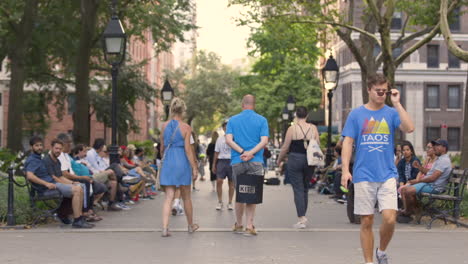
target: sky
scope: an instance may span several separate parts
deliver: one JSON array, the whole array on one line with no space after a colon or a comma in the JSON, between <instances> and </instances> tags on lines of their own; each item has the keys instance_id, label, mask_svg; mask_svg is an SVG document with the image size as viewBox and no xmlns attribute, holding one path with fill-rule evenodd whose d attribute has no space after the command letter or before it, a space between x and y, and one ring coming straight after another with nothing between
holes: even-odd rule
<instances>
[{"instance_id":1,"label":"sky","mask_svg":"<svg viewBox=\"0 0 468 264\"><path fill-rule=\"evenodd\" d=\"M197 46L199 50L205 50L214 52L221 56L222 62L225 64L231 64L234 60L247 57L247 53L246 42L248 38L250 30L248 27L237 27L235 19L239 17L243 8L237 5L228 7L228 0L196 0L197 4L197 25L199 26L198 33Z\"/></svg>"}]
</instances>

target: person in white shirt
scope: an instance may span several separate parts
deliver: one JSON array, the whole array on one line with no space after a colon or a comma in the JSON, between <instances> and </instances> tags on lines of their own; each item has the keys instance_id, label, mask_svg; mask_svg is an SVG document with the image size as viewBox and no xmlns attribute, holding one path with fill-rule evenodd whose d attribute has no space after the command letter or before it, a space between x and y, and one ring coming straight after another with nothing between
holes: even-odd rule
<instances>
[{"instance_id":1,"label":"person in white shirt","mask_svg":"<svg viewBox=\"0 0 468 264\"><path fill-rule=\"evenodd\" d=\"M212 172L216 174L217 180L216 179L217 189L218 203L215 210L223 210L222 192L223 182L226 177L228 178L229 194L228 199L228 210L233 210L232 203L234 192L234 184L232 178L231 155L231 148L227 145L226 140L226 135L218 137L215 146L215 152L213 161ZM227 120L222 123L223 131L226 132Z\"/></svg>"}]
</instances>

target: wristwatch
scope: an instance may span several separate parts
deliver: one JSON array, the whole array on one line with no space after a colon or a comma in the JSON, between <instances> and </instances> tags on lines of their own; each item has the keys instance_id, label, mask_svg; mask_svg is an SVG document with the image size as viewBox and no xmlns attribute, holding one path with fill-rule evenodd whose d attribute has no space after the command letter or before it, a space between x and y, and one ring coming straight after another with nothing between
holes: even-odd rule
<instances>
[{"instance_id":1,"label":"wristwatch","mask_svg":"<svg viewBox=\"0 0 468 264\"><path fill-rule=\"evenodd\" d=\"M243 152L240 152L241 155L246 151L244 150L241 151Z\"/></svg>"}]
</instances>

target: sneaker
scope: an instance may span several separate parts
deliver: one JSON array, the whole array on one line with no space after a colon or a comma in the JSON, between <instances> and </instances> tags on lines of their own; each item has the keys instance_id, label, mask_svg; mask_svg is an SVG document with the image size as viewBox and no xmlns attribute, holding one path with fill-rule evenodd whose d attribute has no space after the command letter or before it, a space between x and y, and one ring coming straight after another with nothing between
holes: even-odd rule
<instances>
[{"instance_id":1,"label":"sneaker","mask_svg":"<svg viewBox=\"0 0 468 264\"><path fill-rule=\"evenodd\" d=\"M117 203L117 206L121 208L123 210L129 210L132 208L128 206L123 203Z\"/></svg>"},{"instance_id":2,"label":"sneaker","mask_svg":"<svg viewBox=\"0 0 468 264\"><path fill-rule=\"evenodd\" d=\"M223 208L223 203L222 202L218 202L217 207L216 205L216 210L222 210Z\"/></svg>"},{"instance_id":3,"label":"sneaker","mask_svg":"<svg viewBox=\"0 0 468 264\"><path fill-rule=\"evenodd\" d=\"M184 215L184 209L181 207L177 209L177 214L175 215L180 216Z\"/></svg>"},{"instance_id":4,"label":"sneaker","mask_svg":"<svg viewBox=\"0 0 468 264\"><path fill-rule=\"evenodd\" d=\"M233 208L232 203L229 203L227 207L228 210L233 210Z\"/></svg>"},{"instance_id":5,"label":"sneaker","mask_svg":"<svg viewBox=\"0 0 468 264\"><path fill-rule=\"evenodd\" d=\"M177 215L177 211L178 212L176 207L173 207L171 211L172 215L175 216Z\"/></svg>"},{"instance_id":6,"label":"sneaker","mask_svg":"<svg viewBox=\"0 0 468 264\"><path fill-rule=\"evenodd\" d=\"M148 195L149 196L144 196L141 198L139 199L144 200L154 200L154 198L152 196Z\"/></svg>"},{"instance_id":7,"label":"sneaker","mask_svg":"<svg viewBox=\"0 0 468 264\"><path fill-rule=\"evenodd\" d=\"M257 234L256 229L255 231L255 227L251 228L250 230L250 228L246 228L243 234L245 236L256 236Z\"/></svg>"},{"instance_id":8,"label":"sneaker","mask_svg":"<svg viewBox=\"0 0 468 264\"><path fill-rule=\"evenodd\" d=\"M336 202L341 203L339 204L343 204L347 201L346 200L342 198L338 198L337 200L336 198Z\"/></svg>"},{"instance_id":9,"label":"sneaker","mask_svg":"<svg viewBox=\"0 0 468 264\"><path fill-rule=\"evenodd\" d=\"M388 264L388 257L386 253L383 253L385 254L379 256L378 252L378 248L376 248L376 252L375 254L377 259L377 263L380 264Z\"/></svg>"},{"instance_id":10,"label":"sneaker","mask_svg":"<svg viewBox=\"0 0 468 264\"><path fill-rule=\"evenodd\" d=\"M306 227L306 223L302 222L298 222L292 226L296 229L305 229Z\"/></svg>"},{"instance_id":11,"label":"sneaker","mask_svg":"<svg viewBox=\"0 0 468 264\"><path fill-rule=\"evenodd\" d=\"M114 203L108 207L108 211L120 211L123 209L120 207L115 203Z\"/></svg>"},{"instance_id":12,"label":"sneaker","mask_svg":"<svg viewBox=\"0 0 468 264\"><path fill-rule=\"evenodd\" d=\"M241 224L240 226L235 223L232 228L232 231L237 234L242 234L243 232L243 227Z\"/></svg>"},{"instance_id":13,"label":"sneaker","mask_svg":"<svg viewBox=\"0 0 468 264\"><path fill-rule=\"evenodd\" d=\"M75 220L72 225L73 228L93 228L94 226L95 225L86 222L83 217L81 217L79 218L77 219L79 220Z\"/></svg>"},{"instance_id":14,"label":"sneaker","mask_svg":"<svg viewBox=\"0 0 468 264\"><path fill-rule=\"evenodd\" d=\"M414 219L410 216L408 216L401 214L397 216L397 222L400 223L409 223Z\"/></svg>"},{"instance_id":15,"label":"sneaker","mask_svg":"<svg viewBox=\"0 0 468 264\"><path fill-rule=\"evenodd\" d=\"M135 202L131 200L128 200L124 202L126 206L127 205L134 205L135 203Z\"/></svg>"},{"instance_id":16,"label":"sneaker","mask_svg":"<svg viewBox=\"0 0 468 264\"><path fill-rule=\"evenodd\" d=\"M63 218L57 216L57 218L61 223L65 225L69 225L72 224L72 220L67 217L63 217Z\"/></svg>"}]
</instances>

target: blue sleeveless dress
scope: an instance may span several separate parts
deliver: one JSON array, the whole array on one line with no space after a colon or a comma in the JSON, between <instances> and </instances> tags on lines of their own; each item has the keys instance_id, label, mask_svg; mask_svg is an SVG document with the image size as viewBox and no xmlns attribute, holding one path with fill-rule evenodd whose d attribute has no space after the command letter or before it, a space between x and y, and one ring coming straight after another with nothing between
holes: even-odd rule
<instances>
[{"instance_id":1,"label":"blue sleeveless dress","mask_svg":"<svg viewBox=\"0 0 468 264\"><path fill-rule=\"evenodd\" d=\"M176 120L171 120L167 125L164 132L164 140L165 158L163 162L162 170L160 176L160 184L163 186L174 186L178 187L182 185L191 185L192 179L192 170L184 148L185 142L180 129L178 126L179 122ZM171 147L167 149L170 143L173 132L177 129L175 133Z\"/></svg>"}]
</instances>

